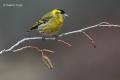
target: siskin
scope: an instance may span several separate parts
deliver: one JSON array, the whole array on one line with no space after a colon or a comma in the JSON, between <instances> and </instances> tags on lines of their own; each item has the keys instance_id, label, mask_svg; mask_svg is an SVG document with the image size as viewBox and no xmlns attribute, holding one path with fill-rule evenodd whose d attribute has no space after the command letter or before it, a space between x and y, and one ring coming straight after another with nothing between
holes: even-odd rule
<instances>
[{"instance_id":1,"label":"siskin","mask_svg":"<svg viewBox=\"0 0 120 80\"><path fill-rule=\"evenodd\" d=\"M32 26L29 31L33 30L37 30L43 37L43 38L47 36L48 38L48 36L51 37L52 36L53 38L53 36L57 38L57 35L61 33L64 20L65 16L69 16L65 13L65 11L61 9L53 9L52 11L46 14Z\"/></svg>"}]
</instances>

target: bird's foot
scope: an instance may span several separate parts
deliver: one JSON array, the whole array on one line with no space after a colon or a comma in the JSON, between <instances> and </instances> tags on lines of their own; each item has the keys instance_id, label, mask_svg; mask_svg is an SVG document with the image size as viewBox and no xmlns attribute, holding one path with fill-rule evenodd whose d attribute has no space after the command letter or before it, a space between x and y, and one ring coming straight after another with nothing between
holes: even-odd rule
<instances>
[{"instance_id":1,"label":"bird's foot","mask_svg":"<svg viewBox=\"0 0 120 80\"><path fill-rule=\"evenodd\" d=\"M54 35L55 40L58 40L58 36L56 35Z\"/></svg>"},{"instance_id":2,"label":"bird's foot","mask_svg":"<svg viewBox=\"0 0 120 80\"><path fill-rule=\"evenodd\" d=\"M42 37L43 42L45 39L45 37Z\"/></svg>"}]
</instances>

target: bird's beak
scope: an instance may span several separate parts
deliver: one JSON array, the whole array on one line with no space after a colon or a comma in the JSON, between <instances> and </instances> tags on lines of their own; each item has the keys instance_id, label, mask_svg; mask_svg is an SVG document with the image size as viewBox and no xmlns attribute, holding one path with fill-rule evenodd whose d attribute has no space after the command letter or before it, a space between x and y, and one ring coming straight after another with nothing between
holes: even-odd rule
<instances>
[{"instance_id":1,"label":"bird's beak","mask_svg":"<svg viewBox=\"0 0 120 80\"><path fill-rule=\"evenodd\" d=\"M65 17L69 17L68 14L64 14Z\"/></svg>"}]
</instances>

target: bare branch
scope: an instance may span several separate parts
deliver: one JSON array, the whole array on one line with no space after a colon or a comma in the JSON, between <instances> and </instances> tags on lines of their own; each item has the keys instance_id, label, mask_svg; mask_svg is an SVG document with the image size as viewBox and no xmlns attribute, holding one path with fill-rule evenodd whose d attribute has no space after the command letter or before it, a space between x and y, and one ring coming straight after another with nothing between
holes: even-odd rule
<instances>
[{"instance_id":1,"label":"bare branch","mask_svg":"<svg viewBox=\"0 0 120 80\"><path fill-rule=\"evenodd\" d=\"M60 37L72 34L82 32L89 29L97 27L120 27L120 25L117 25L111 24L107 22L102 22L96 25L91 26L78 30L65 33L60 34L59 37Z\"/></svg>"},{"instance_id":2,"label":"bare branch","mask_svg":"<svg viewBox=\"0 0 120 80\"><path fill-rule=\"evenodd\" d=\"M48 68L52 70L54 66L53 65L49 57L45 55L44 54L42 51L42 61L46 64Z\"/></svg>"},{"instance_id":3,"label":"bare branch","mask_svg":"<svg viewBox=\"0 0 120 80\"><path fill-rule=\"evenodd\" d=\"M69 43L67 42L64 41L64 40L58 39L60 40L56 40L63 43L69 47L73 46Z\"/></svg>"},{"instance_id":4,"label":"bare branch","mask_svg":"<svg viewBox=\"0 0 120 80\"><path fill-rule=\"evenodd\" d=\"M17 52L27 48L31 48L35 49L40 52L43 51L41 52L45 52L54 53L54 51L46 49L39 49L38 47L34 46L24 46L24 47L14 50L11 51L16 52Z\"/></svg>"},{"instance_id":5,"label":"bare branch","mask_svg":"<svg viewBox=\"0 0 120 80\"><path fill-rule=\"evenodd\" d=\"M49 52L50 53L54 53L54 51L46 49L42 49L42 51Z\"/></svg>"},{"instance_id":6,"label":"bare branch","mask_svg":"<svg viewBox=\"0 0 120 80\"><path fill-rule=\"evenodd\" d=\"M58 34L58 38L63 37L68 35L82 32L82 34L84 30L85 31L92 28L99 27L119 27L120 29L120 25L117 25L111 24L107 22L102 22L96 25L91 26L78 30L69 32L63 33L59 35ZM13 51L14 52L18 51L22 50L26 48L27 48L29 47L25 47L15 50L17 51L14 51L14 48L18 46L20 44L26 41L31 40L38 40L36 39L42 40L42 37L33 37L29 38L25 38L17 42L17 43L10 47L11 48L1 50L0 53L1 54L5 52ZM45 40L56 40L56 39L52 37L53 38L45 38ZM89 39L92 39L92 38L89 37ZM89 36L87 35L86 35L87 37ZM94 40L92 40L92 41L93 41Z\"/></svg>"},{"instance_id":7,"label":"bare branch","mask_svg":"<svg viewBox=\"0 0 120 80\"><path fill-rule=\"evenodd\" d=\"M24 47L14 50L11 51L16 52L17 52L27 48L31 48L35 49L40 52L42 52L42 49L37 48L39 47L31 46L24 46Z\"/></svg>"},{"instance_id":8,"label":"bare branch","mask_svg":"<svg viewBox=\"0 0 120 80\"><path fill-rule=\"evenodd\" d=\"M33 37L29 38L23 38L23 39L19 41L8 49L2 49L4 50L0 51L0 55L1 54L5 52L9 52L14 50L13 49L22 43L29 40L35 40L39 39L42 40L42 37ZM55 40L55 38L45 38L45 40ZM17 50L22 50L28 47L24 47L20 49Z\"/></svg>"},{"instance_id":9,"label":"bare branch","mask_svg":"<svg viewBox=\"0 0 120 80\"><path fill-rule=\"evenodd\" d=\"M94 48L96 48L96 46L95 42L86 32L82 31L82 32L92 43Z\"/></svg>"}]
</instances>

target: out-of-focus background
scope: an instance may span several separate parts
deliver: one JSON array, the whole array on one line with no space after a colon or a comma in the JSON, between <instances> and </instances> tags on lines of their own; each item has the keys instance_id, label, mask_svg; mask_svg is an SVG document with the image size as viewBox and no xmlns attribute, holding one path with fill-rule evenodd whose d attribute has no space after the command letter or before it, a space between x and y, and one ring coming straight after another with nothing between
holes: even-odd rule
<instances>
[{"instance_id":1,"label":"out-of-focus background","mask_svg":"<svg viewBox=\"0 0 120 80\"><path fill-rule=\"evenodd\" d=\"M54 54L48 54L48 55L51 59L54 65L55 66L53 70L49 70L46 66L41 60L41 56L36 50L32 49L27 49L15 53L11 53L0 55L0 80L120 80L120 28L118 28L96 27L98 28L91 29L86 31L95 41L97 45L97 48L93 48L90 41L81 33L79 33L67 36L61 39L67 41L73 45L72 47L68 47L63 44L53 41L45 41L37 40L29 41L25 42L18 47L21 47L27 45L32 45L37 46L41 48L46 48L52 50L56 51L55 52ZM97 24L104 21L115 24L120 24L120 1L118 0L0 0L0 50L9 48L11 46L23 38L26 37L40 36L39 33L33 31L33 32L28 33L26 32L33 23L46 13L50 11L55 8L59 8L63 9L68 13L69 17L70 18L66 18L63 28L63 32L66 32L80 29ZM8 6L5 4L20 4L23 6Z\"/></svg>"}]
</instances>

